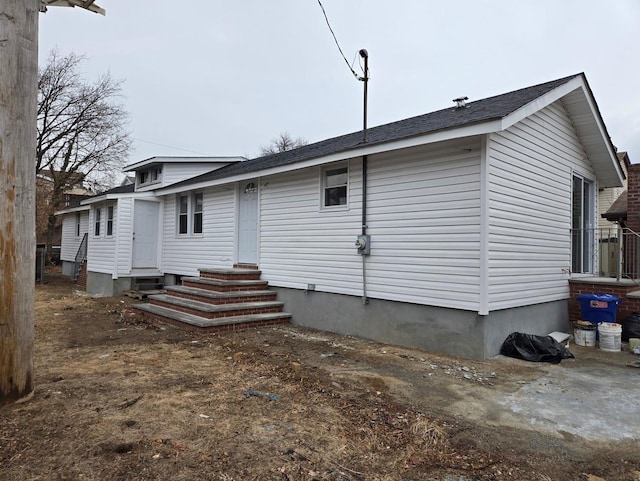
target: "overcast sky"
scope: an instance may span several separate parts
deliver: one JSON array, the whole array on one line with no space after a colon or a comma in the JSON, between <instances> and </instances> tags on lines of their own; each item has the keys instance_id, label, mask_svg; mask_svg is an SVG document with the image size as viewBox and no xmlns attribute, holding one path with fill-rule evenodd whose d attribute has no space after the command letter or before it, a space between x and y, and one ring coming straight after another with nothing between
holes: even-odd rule
<instances>
[{"instance_id":1,"label":"overcast sky","mask_svg":"<svg viewBox=\"0 0 640 481\"><path fill-rule=\"evenodd\" d=\"M156 0L96 0L107 12L106 17L76 9L53 7L40 17L40 61L42 65L51 49L87 55L84 72L90 79L105 71L124 81L125 102L135 147L128 161L135 162L156 155L257 155L259 148L284 131L312 142L362 129L362 83L357 81L338 52L317 0L170 1ZM466 95L472 101L581 72L585 72L613 142L620 150L627 150L633 162L640 162L640 0L346 0L323 0L323 5L347 59L359 73L357 50L367 48L370 57L369 126L374 126L449 107L453 98Z\"/></svg>"}]
</instances>

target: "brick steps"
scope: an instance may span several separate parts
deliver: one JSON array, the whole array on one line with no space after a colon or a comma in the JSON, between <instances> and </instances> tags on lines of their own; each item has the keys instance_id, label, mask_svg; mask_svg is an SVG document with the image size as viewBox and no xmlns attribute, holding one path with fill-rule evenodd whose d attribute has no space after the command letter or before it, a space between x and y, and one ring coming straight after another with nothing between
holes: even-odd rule
<instances>
[{"instance_id":1,"label":"brick steps","mask_svg":"<svg viewBox=\"0 0 640 481\"><path fill-rule=\"evenodd\" d=\"M198 316L177 311L152 304L141 304L134 307L142 317L153 321L172 325L190 330L206 332L236 331L256 327L262 327L289 323L291 319L291 314L281 312L238 316L216 319L206 319Z\"/></svg>"},{"instance_id":2,"label":"brick steps","mask_svg":"<svg viewBox=\"0 0 640 481\"><path fill-rule=\"evenodd\" d=\"M276 299L277 293L273 291L266 290L250 291L241 291L221 292L183 286L168 286L164 290L171 295L177 297L215 304L237 303L241 301L250 302L271 301Z\"/></svg>"},{"instance_id":3,"label":"brick steps","mask_svg":"<svg viewBox=\"0 0 640 481\"><path fill-rule=\"evenodd\" d=\"M246 302L231 304L214 304L188 299L181 298L165 294L149 295L149 300L152 304L196 315L210 319L249 314L257 314L271 312L281 312L284 304L276 301L260 302Z\"/></svg>"},{"instance_id":4,"label":"brick steps","mask_svg":"<svg viewBox=\"0 0 640 481\"><path fill-rule=\"evenodd\" d=\"M261 271L257 269L232 268L230 269L199 269L199 277L202 279L216 279L229 281L232 280L259 280L261 275Z\"/></svg>"},{"instance_id":5,"label":"brick steps","mask_svg":"<svg viewBox=\"0 0 640 481\"><path fill-rule=\"evenodd\" d=\"M182 279L183 285L166 287L166 294L150 295L148 304L138 304L131 306L141 316L155 322L165 323L192 330L207 332L232 331L249 328L288 323L292 319L290 314L282 312L284 304L275 300L277 293L268 290L268 282L260 280L261 272L254 266L245 267L237 265L229 269L199 269L200 277L187 277Z\"/></svg>"},{"instance_id":6,"label":"brick steps","mask_svg":"<svg viewBox=\"0 0 640 481\"><path fill-rule=\"evenodd\" d=\"M222 292L228 292L252 290L263 290L267 288L268 284L266 281L249 279L251 280L242 280L238 279L234 280L228 280L197 277L186 277L182 279L183 286L192 287Z\"/></svg>"}]
</instances>

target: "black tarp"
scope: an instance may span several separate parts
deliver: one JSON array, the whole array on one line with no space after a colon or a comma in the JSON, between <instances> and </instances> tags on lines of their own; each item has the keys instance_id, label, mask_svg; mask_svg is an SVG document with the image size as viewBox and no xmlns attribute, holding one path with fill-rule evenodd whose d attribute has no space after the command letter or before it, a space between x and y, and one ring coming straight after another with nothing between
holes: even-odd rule
<instances>
[{"instance_id":1,"label":"black tarp","mask_svg":"<svg viewBox=\"0 0 640 481\"><path fill-rule=\"evenodd\" d=\"M640 338L640 313L635 312L620 322L622 326L621 341L628 342L630 338Z\"/></svg>"},{"instance_id":2,"label":"black tarp","mask_svg":"<svg viewBox=\"0 0 640 481\"><path fill-rule=\"evenodd\" d=\"M540 336L516 332L512 332L504 341L500 351L501 354L507 356L535 362L547 362L556 364L561 362L562 359L574 358L573 354L564 346L550 336Z\"/></svg>"}]
</instances>

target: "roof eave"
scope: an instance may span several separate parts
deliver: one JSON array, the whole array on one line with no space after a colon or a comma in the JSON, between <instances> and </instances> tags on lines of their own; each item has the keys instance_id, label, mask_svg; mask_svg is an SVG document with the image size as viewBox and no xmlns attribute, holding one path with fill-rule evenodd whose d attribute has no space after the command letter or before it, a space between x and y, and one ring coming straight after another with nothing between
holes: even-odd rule
<instances>
[{"instance_id":1,"label":"roof eave","mask_svg":"<svg viewBox=\"0 0 640 481\"><path fill-rule=\"evenodd\" d=\"M591 163L596 173L599 187L622 187L625 176L617 157L595 99L584 74L580 74L517 110L504 118L503 125L505 129L558 100L562 102L568 113L584 148L587 157Z\"/></svg>"},{"instance_id":2,"label":"roof eave","mask_svg":"<svg viewBox=\"0 0 640 481\"><path fill-rule=\"evenodd\" d=\"M246 160L246 158L241 156L221 157L209 157L205 156L195 157L181 157L159 156L155 156L125 166L123 170L125 172L131 172L154 165L159 165L167 163L210 163L214 164L223 163L227 164Z\"/></svg>"},{"instance_id":3,"label":"roof eave","mask_svg":"<svg viewBox=\"0 0 640 481\"><path fill-rule=\"evenodd\" d=\"M243 173L238 175L198 182L183 181L174 185L161 188L154 192L158 195L168 195L191 190L196 190L264 176L277 174L354 158L423 145L444 141L486 134L501 129L501 119L494 119L489 121L476 123L432 132L425 134L371 145L363 144L357 147L285 165Z\"/></svg>"},{"instance_id":4,"label":"roof eave","mask_svg":"<svg viewBox=\"0 0 640 481\"><path fill-rule=\"evenodd\" d=\"M147 192L136 192L116 193L97 196L86 199L81 201L81 205L89 205L97 203L104 202L110 200L114 200L122 198L132 197L139 198L155 198L154 191L149 191Z\"/></svg>"},{"instance_id":5,"label":"roof eave","mask_svg":"<svg viewBox=\"0 0 640 481\"><path fill-rule=\"evenodd\" d=\"M85 211L89 210L89 206L80 205L79 206L71 207L54 212L54 215L59 216L57 215L62 215L72 213Z\"/></svg>"}]
</instances>

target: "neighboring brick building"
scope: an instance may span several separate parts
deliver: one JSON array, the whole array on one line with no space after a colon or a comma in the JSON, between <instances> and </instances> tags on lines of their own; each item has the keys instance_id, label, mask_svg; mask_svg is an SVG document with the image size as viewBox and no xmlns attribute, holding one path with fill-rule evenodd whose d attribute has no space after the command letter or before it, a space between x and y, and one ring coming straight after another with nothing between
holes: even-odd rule
<instances>
[{"instance_id":1,"label":"neighboring brick building","mask_svg":"<svg viewBox=\"0 0 640 481\"><path fill-rule=\"evenodd\" d=\"M620 254L622 258L621 265L623 274L619 278L587 278L570 280L569 320L573 322L581 318L580 308L576 299L580 294L597 293L611 294L620 298L621 302L618 309L618 319L622 319L635 312L640 312L640 270L636 266L640 266L640 237L636 237L635 233L640 233L640 164L631 164L627 152L622 152L617 155L627 171L627 187L602 215L603 219L617 228L618 225L625 228L624 241Z\"/></svg>"},{"instance_id":2,"label":"neighboring brick building","mask_svg":"<svg viewBox=\"0 0 640 481\"><path fill-rule=\"evenodd\" d=\"M47 239L48 219L51 214L59 210L79 204L80 201L93 195L93 192L83 187L83 183L84 175L76 175L73 181L73 185L70 185L65 189L62 200L53 205L51 200L54 184L54 182L49 174L38 174L36 177L36 239L37 243L48 244ZM51 241L51 246L59 246L61 243L61 221L56 218L56 224Z\"/></svg>"}]
</instances>

